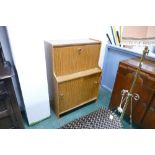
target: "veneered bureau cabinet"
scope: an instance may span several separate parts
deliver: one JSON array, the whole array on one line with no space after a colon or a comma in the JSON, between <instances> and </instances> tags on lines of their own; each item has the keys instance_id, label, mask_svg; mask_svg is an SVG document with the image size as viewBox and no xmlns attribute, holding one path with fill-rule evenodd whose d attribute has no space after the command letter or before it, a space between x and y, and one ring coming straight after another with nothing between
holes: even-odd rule
<instances>
[{"instance_id":1,"label":"veneered bureau cabinet","mask_svg":"<svg viewBox=\"0 0 155 155\"><path fill-rule=\"evenodd\" d=\"M100 82L101 70L98 64L100 52L101 42L97 40L91 39L86 39L82 40L59 41L51 41L45 42L46 59L48 82L49 94L52 105L55 112L58 117L62 114L75 108L97 99Z\"/></svg>"},{"instance_id":2,"label":"veneered bureau cabinet","mask_svg":"<svg viewBox=\"0 0 155 155\"><path fill-rule=\"evenodd\" d=\"M134 92L139 94L140 98L137 102L133 100L133 112L132 119L133 117L133 122L143 128L155 128L155 61L145 59L142 65L142 68L139 76L136 82L133 93ZM120 62L114 86L110 103L110 109L113 110L117 108L120 103L121 99L121 91L124 89L130 90L129 89L133 80L136 69L138 66L140 59L141 58L133 58L131 59L125 60ZM129 105L126 114L127 117L129 114Z\"/></svg>"}]
</instances>

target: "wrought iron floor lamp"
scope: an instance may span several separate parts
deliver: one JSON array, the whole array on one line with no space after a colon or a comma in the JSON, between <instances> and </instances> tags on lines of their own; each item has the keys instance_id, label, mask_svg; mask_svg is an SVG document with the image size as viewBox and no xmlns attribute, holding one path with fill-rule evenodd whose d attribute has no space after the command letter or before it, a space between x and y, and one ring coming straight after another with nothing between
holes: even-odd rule
<instances>
[{"instance_id":1,"label":"wrought iron floor lamp","mask_svg":"<svg viewBox=\"0 0 155 155\"><path fill-rule=\"evenodd\" d=\"M130 125L132 128L132 108L133 100L139 100L140 98L139 94L135 93L134 92L135 85L138 77L140 73L141 67L142 69L142 64L145 57L149 52L149 50L148 46L150 46L155 45L155 26L125 26L123 32L122 36L122 40L125 45L132 45L145 46L144 50L142 55L137 69L136 70L131 86L129 90L124 90L124 88L121 92L122 97L120 103L120 104L116 110L113 112L117 112L120 113L120 120L122 121L129 105L130 103ZM110 119L113 119L113 117L114 116L110 115Z\"/></svg>"}]
</instances>

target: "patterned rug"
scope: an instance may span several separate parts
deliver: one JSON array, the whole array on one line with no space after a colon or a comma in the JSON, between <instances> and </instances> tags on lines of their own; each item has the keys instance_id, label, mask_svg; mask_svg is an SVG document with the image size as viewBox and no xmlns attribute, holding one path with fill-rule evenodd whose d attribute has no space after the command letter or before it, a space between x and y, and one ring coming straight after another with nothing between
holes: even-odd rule
<instances>
[{"instance_id":1,"label":"patterned rug","mask_svg":"<svg viewBox=\"0 0 155 155\"><path fill-rule=\"evenodd\" d=\"M123 128L122 124L120 120L117 116L117 115L113 113L109 110L106 110L102 108L100 109L80 118L73 121L61 127L60 129L118 129ZM110 116L112 113L113 119L110 119Z\"/></svg>"}]
</instances>

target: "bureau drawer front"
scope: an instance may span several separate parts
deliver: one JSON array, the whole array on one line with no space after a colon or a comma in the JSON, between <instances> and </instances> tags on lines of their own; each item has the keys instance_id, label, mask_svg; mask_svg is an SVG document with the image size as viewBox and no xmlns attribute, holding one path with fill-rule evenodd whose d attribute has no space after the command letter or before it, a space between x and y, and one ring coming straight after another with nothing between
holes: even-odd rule
<instances>
[{"instance_id":1,"label":"bureau drawer front","mask_svg":"<svg viewBox=\"0 0 155 155\"><path fill-rule=\"evenodd\" d=\"M64 82L64 83L59 84L58 88L59 90L59 113L62 113L68 111L72 109L88 102L96 99L98 95L98 91L100 82L100 73L96 74L80 78Z\"/></svg>"},{"instance_id":2,"label":"bureau drawer front","mask_svg":"<svg viewBox=\"0 0 155 155\"><path fill-rule=\"evenodd\" d=\"M54 71L57 76L74 73L76 72L83 71L89 69L94 68L98 66L98 62L100 50L100 44L94 44L90 45L78 45L74 46L56 47L54 48L53 57L54 67Z\"/></svg>"}]
</instances>

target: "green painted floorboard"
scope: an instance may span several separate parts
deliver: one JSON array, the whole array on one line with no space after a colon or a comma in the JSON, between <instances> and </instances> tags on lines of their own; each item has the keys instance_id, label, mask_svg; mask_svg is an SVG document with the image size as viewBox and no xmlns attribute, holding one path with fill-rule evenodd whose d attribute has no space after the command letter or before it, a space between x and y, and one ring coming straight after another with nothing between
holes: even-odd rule
<instances>
[{"instance_id":1,"label":"green painted floorboard","mask_svg":"<svg viewBox=\"0 0 155 155\"><path fill-rule=\"evenodd\" d=\"M86 105L65 114L59 118L57 118L57 117L53 111L52 109L51 112L51 116L48 118L38 123L31 126L29 126L27 122L26 117L23 116L24 124L26 129L55 129L59 128L65 124L69 122L74 120L75 119L88 114L102 107L106 109L108 109L109 103L111 96L111 92L107 91L106 89L100 88L98 98L95 102L92 102ZM129 125L128 121L123 121L124 126L126 126L123 128L130 128Z\"/></svg>"}]
</instances>

